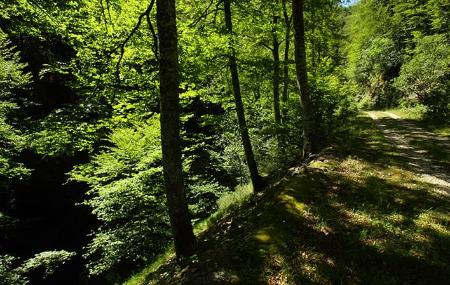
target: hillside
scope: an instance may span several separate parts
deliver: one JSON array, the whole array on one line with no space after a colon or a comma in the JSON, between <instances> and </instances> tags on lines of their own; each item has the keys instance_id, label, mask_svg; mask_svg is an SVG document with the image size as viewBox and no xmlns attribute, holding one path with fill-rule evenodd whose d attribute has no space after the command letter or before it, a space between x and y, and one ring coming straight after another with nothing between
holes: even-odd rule
<instances>
[{"instance_id":1,"label":"hillside","mask_svg":"<svg viewBox=\"0 0 450 285\"><path fill-rule=\"evenodd\" d=\"M450 191L448 175L450 149L438 147L449 142L449 137L444 135L432 140L423 135L432 132L423 130L412 121L394 119L382 112L371 112L370 116L378 118L373 122L367 114L359 117L354 123L353 139L341 147L332 147L324 151L306 167L300 165L290 168L286 176L274 184L262 195L253 197L241 207L232 211L199 237L201 244L197 254L189 260L178 263L170 258L155 270L146 269L126 284L336 284L444 284L450 277ZM413 151L432 158L434 169L424 167L417 171L416 157L409 155ZM393 143L390 138L395 134L404 135L417 144L407 146ZM433 156L433 150L440 149L441 155ZM409 129L401 128L408 123Z\"/></svg>"}]
</instances>

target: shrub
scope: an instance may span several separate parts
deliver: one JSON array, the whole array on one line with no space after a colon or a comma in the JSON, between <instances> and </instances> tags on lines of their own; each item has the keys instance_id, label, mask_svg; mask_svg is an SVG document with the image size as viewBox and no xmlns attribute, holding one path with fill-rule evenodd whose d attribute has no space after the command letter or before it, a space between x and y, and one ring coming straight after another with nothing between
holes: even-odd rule
<instances>
[{"instance_id":1,"label":"shrub","mask_svg":"<svg viewBox=\"0 0 450 285\"><path fill-rule=\"evenodd\" d=\"M374 37L364 45L358 59L358 63L355 71L354 76L360 87L362 97L367 103L367 107L387 107L395 104L398 97L392 85L392 79L397 75L396 72L402 61L402 56L395 43L390 37Z\"/></svg>"},{"instance_id":2,"label":"shrub","mask_svg":"<svg viewBox=\"0 0 450 285\"><path fill-rule=\"evenodd\" d=\"M341 134L347 130L348 126L348 120L356 114L356 106L351 99L351 87L342 82L339 77L332 75L326 76L316 76L310 78L312 96L316 109L317 120L320 122L321 134L320 140L324 143Z\"/></svg>"},{"instance_id":3,"label":"shrub","mask_svg":"<svg viewBox=\"0 0 450 285\"><path fill-rule=\"evenodd\" d=\"M85 256L89 260L88 267L92 275L104 273L123 266L133 264L139 265L163 250L170 237L170 229L162 178L159 124L159 118L155 117L147 122L120 128L113 131L108 141L110 146L104 149L97 155L93 157L90 163L76 167L71 174L71 179L89 184L91 198L86 201L102 225L93 233L93 239L87 248Z\"/></svg>"},{"instance_id":4,"label":"shrub","mask_svg":"<svg viewBox=\"0 0 450 285\"><path fill-rule=\"evenodd\" d=\"M193 217L197 219L204 219L217 210L217 206L216 202L222 194L230 190L225 187L220 185L216 182L206 181L208 180L198 179L195 183L187 185L188 191L189 209Z\"/></svg>"},{"instance_id":5,"label":"shrub","mask_svg":"<svg viewBox=\"0 0 450 285\"><path fill-rule=\"evenodd\" d=\"M32 274L39 275L39 279L45 279L56 272L60 266L67 262L77 254L64 250L56 250L54 251L47 251L38 253L33 257L21 263L18 258L7 255L0 255L0 285L24 285L29 283L28 277Z\"/></svg>"},{"instance_id":6,"label":"shrub","mask_svg":"<svg viewBox=\"0 0 450 285\"><path fill-rule=\"evenodd\" d=\"M26 279L22 274L22 272L17 265L17 258L11 256L5 255L0 255L0 285L24 285L28 283Z\"/></svg>"},{"instance_id":7,"label":"shrub","mask_svg":"<svg viewBox=\"0 0 450 285\"><path fill-rule=\"evenodd\" d=\"M162 174L159 117L155 116L146 122L139 122L113 130L107 142L108 146L103 149L86 164L77 166L71 173L71 180L87 183L90 187L90 198L84 203L91 207L93 213L100 222L100 226L92 234L93 238L91 243L87 246L84 257L88 260L88 267L91 275L105 274L112 279L128 270L144 264L162 252L170 245L171 237L170 223L166 205L166 196L164 191ZM215 182L201 177L190 177L186 186L188 199L192 216L198 219L205 218L216 210L215 203L218 198L226 189ZM189 160L185 160L185 171L190 168Z\"/></svg>"},{"instance_id":8,"label":"shrub","mask_svg":"<svg viewBox=\"0 0 450 285\"><path fill-rule=\"evenodd\" d=\"M439 34L428 36L419 36L416 40L417 45L411 56L401 68L400 76L395 81L395 86L411 101L418 101L427 107L427 116L437 119L449 118L450 113L450 46L445 35Z\"/></svg>"},{"instance_id":9,"label":"shrub","mask_svg":"<svg viewBox=\"0 0 450 285\"><path fill-rule=\"evenodd\" d=\"M21 271L25 273L34 271L39 270L37 271L42 271L43 275L43 279L50 275L54 274L58 267L64 264L77 254L73 252L69 252L64 250L59 250L57 251L47 251L36 254L34 257L29 259L24 262L20 268Z\"/></svg>"}]
</instances>

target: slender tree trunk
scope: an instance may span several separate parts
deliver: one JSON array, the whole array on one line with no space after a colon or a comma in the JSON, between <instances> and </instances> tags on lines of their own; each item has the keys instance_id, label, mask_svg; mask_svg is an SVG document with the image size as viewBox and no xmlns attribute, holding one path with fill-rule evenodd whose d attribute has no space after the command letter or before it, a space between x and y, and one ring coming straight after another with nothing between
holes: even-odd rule
<instances>
[{"instance_id":1,"label":"slender tree trunk","mask_svg":"<svg viewBox=\"0 0 450 285\"><path fill-rule=\"evenodd\" d=\"M289 93L288 95L289 85L289 54L290 48L291 26L291 19L288 15L286 4L286 0L282 0L283 9L283 13L285 25L285 48L284 52L283 73L283 82L282 105L282 119L284 123L287 117L288 108L287 104Z\"/></svg>"},{"instance_id":2,"label":"slender tree trunk","mask_svg":"<svg viewBox=\"0 0 450 285\"><path fill-rule=\"evenodd\" d=\"M255 160L247 126L241 94L240 84L236 58L233 40L232 38L233 32L231 8L230 0L224 0L224 11L226 28L231 38L231 40L228 58L229 58L229 68L230 70L234 97L239 127L243 146L248 166L255 193L262 190L262 182L258 172L257 165Z\"/></svg>"},{"instance_id":3,"label":"slender tree trunk","mask_svg":"<svg viewBox=\"0 0 450 285\"><path fill-rule=\"evenodd\" d=\"M177 45L177 38L176 17L175 0L157 0L157 24L159 33L160 57L160 113L161 129L163 173L170 217L176 253L179 257L191 255L194 251L196 241L190 219L184 185L182 170L180 130L179 81L179 76Z\"/></svg>"},{"instance_id":4,"label":"slender tree trunk","mask_svg":"<svg viewBox=\"0 0 450 285\"><path fill-rule=\"evenodd\" d=\"M315 111L312 102L309 90L307 74L306 57L305 40L304 17L303 11L304 9L304 0L293 0L293 17L295 36L295 59L297 83L300 93L300 98L303 110L303 157L305 157L317 150L316 131Z\"/></svg>"},{"instance_id":5,"label":"slender tree trunk","mask_svg":"<svg viewBox=\"0 0 450 285\"><path fill-rule=\"evenodd\" d=\"M279 18L277 14L277 10L279 2L278 0L275 0L273 22L273 31L272 29L273 45L272 53L273 55L273 100L274 118L276 126L279 127L281 124L280 99L280 57L279 52L280 46L277 33L277 27Z\"/></svg>"}]
</instances>

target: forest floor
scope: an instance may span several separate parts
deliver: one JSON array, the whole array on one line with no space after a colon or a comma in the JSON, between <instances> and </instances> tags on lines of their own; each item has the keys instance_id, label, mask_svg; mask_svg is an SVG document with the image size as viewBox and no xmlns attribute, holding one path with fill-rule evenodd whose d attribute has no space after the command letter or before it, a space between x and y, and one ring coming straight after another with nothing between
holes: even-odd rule
<instances>
[{"instance_id":1,"label":"forest floor","mask_svg":"<svg viewBox=\"0 0 450 285\"><path fill-rule=\"evenodd\" d=\"M253 197L238 209L232 211L199 236L200 246L197 256L180 263L168 258L156 268L147 269L126 284L344 284L448 284L450 275L450 137L439 129L425 129L412 120L405 120L391 112L370 112L360 115L355 121L351 136L336 146L327 149L306 167L301 165L290 168L286 176L272 185L263 195Z\"/></svg>"}]
</instances>

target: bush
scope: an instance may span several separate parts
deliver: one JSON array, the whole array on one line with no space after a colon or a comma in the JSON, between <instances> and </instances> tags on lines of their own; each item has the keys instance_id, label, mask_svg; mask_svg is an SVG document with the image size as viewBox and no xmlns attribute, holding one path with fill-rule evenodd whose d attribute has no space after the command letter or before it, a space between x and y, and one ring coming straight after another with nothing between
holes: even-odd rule
<instances>
[{"instance_id":1,"label":"bush","mask_svg":"<svg viewBox=\"0 0 450 285\"><path fill-rule=\"evenodd\" d=\"M392 79L397 75L396 72L402 61L402 56L395 43L390 37L375 37L364 45L358 59L358 63L353 76L360 87L360 91L366 107L371 108L389 107L395 105L398 98L398 94L396 94L395 90L392 86Z\"/></svg>"},{"instance_id":2,"label":"bush","mask_svg":"<svg viewBox=\"0 0 450 285\"><path fill-rule=\"evenodd\" d=\"M320 134L322 143L325 143L347 131L349 119L356 114L357 108L351 99L352 93L351 89L352 87L342 82L339 77L332 75L310 77L312 97L313 98L317 114L316 115L319 122L321 130Z\"/></svg>"},{"instance_id":3,"label":"bush","mask_svg":"<svg viewBox=\"0 0 450 285\"><path fill-rule=\"evenodd\" d=\"M423 104L427 107L427 115L434 119L445 119L450 117L450 46L445 35L439 34L428 36L419 36L416 40L417 45L411 56L401 68L400 76L395 81L395 85L404 95L409 101L417 101Z\"/></svg>"},{"instance_id":4,"label":"bush","mask_svg":"<svg viewBox=\"0 0 450 285\"><path fill-rule=\"evenodd\" d=\"M11 256L5 255L0 255L0 285L24 285L28 283L21 270L17 265L17 258Z\"/></svg>"},{"instance_id":5,"label":"bush","mask_svg":"<svg viewBox=\"0 0 450 285\"><path fill-rule=\"evenodd\" d=\"M220 196L229 191L226 187L220 185L216 182L211 182L203 179L199 179L193 184L187 185L188 191L189 210L194 218L199 219L204 219L217 210L217 206L216 202Z\"/></svg>"},{"instance_id":6,"label":"bush","mask_svg":"<svg viewBox=\"0 0 450 285\"><path fill-rule=\"evenodd\" d=\"M20 270L26 273L34 271L38 271L42 272L43 279L50 275L54 274L58 267L64 264L77 254L73 252L69 252L64 250L60 250L58 251L47 251L36 254L34 257L29 259L24 262L20 268Z\"/></svg>"},{"instance_id":7,"label":"bush","mask_svg":"<svg viewBox=\"0 0 450 285\"><path fill-rule=\"evenodd\" d=\"M57 251L47 251L36 254L35 256L27 260L21 264L18 258L7 255L0 255L0 285L24 285L29 283L28 277L31 275L38 275L40 279L44 279L53 274L57 271L59 267L67 262L76 255L74 252L70 252L63 250L59 250Z\"/></svg>"},{"instance_id":8,"label":"bush","mask_svg":"<svg viewBox=\"0 0 450 285\"><path fill-rule=\"evenodd\" d=\"M105 148L101 153L93 157L90 163L76 167L71 174L71 179L87 183L90 187L91 198L84 202L91 207L93 212L101 223L100 227L93 233L93 239L87 248L85 256L89 260L88 267L91 274L96 275L119 269L128 265L138 265L146 261L162 251L170 238L170 228L162 177L159 119L155 117L147 122L117 129L112 132L108 142L110 146Z\"/></svg>"}]
</instances>

